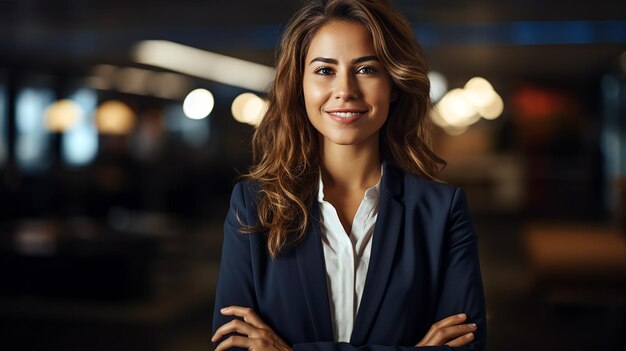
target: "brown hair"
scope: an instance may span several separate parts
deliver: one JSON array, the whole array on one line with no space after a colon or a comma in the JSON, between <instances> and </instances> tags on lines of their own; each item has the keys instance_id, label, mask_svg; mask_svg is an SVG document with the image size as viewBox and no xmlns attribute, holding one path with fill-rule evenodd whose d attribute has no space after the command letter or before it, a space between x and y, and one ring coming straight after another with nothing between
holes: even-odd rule
<instances>
[{"instance_id":1,"label":"brown hair","mask_svg":"<svg viewBox=\"0 0 626 351\"><path fill-rule=\"evenodd\" d=\"M253 138L253 150L255 163L247 177L260 183L260 192L258 202L258 223L256 227L243 227L242 232L266 232L269 253L274 257L287 245L296 242L304 236L310 219L309 211L316 196L320 162L318 133L307 119L302 88L304 61L310 43L317 29L329 21L340 20L362 23L371 33L376 55L389 74L398 97L391 107L388 119L381 129L380 146L383 159L410 173L432 179L445 164L431 149L430 123L428 113L431 104L429 96L430 84L427 75L428 68L409 24L386 0L317 0L308 2L291 19L285 29L279 47L275 79L268 93L269 107Z\"/></svg>"}]
</instances>

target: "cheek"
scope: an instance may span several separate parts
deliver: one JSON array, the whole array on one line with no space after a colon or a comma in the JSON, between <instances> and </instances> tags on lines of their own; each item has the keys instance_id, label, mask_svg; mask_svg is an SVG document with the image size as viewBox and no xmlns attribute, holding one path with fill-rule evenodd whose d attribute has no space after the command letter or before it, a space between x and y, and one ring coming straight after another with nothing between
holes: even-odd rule
<instances>
[{"instance_id":1,"label":"cheek","mask_svg":"<svg viewBox=\"0 0 626 351\"><path fill-rule=\"evenodd\" d=\"M365 98L366 101L369 101L369 103L375 110L377 114L385 114L389 111L392 100L391 93L385 93L385 89L381 89L378 93L374 93L370 94L368 98Z\"/></svg>"},{"instance_id":2,"label":"cheek","mask_svg":"<svg viewBox=\"0 0 626 351\"><path fill-rule=\"evenodd\" d=\"M384 109L388 112L390 108L391 103L397 98L396 94L391 86L391 84L390 84L385 87L385 88L380 90L386 92L380 96L381 105L384 105Z\"/></svg>"},{"instance_id":3,"label":"cheek","mask_svg":"<svg viewBox=\"0 0 626 351\"><path fill-rule=\"evenodd\" d=\"M321 106L326 100L326 94L324 90L320 86L313 84L305 84L303 88L303 93L306 106L307 110L313 109L318 111Z\"/></svg>"}]
</instances>

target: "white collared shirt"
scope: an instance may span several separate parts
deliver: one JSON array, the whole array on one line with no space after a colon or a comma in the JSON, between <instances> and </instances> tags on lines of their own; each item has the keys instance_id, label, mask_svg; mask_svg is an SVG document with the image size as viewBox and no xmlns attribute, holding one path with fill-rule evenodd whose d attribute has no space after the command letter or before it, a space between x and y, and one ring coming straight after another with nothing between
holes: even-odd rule
<instances>
[{"instance_id":1,"label":"white collared shirt","mask_svg":"<svg viewBox=\"0 0 626 351\"><path fill-rule=\"evenodd\" d=\"M318 199L320 207L321 232L326 270L326 278L335 342L349 342L351 337L354 323L362 296L370 258L372 238L378 213L380 182L365 191L365 195L358 208L353 221L350 235L347 234L340 221L336 210L333 205L324 200L323 183L320 176Z\"/></svg>"}]
</instances>

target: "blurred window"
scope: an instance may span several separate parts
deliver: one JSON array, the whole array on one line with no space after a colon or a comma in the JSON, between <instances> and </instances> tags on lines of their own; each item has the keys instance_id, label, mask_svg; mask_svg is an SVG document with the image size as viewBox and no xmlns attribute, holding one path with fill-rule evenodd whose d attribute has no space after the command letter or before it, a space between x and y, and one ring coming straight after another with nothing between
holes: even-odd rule
<instances>
[{"instance_id":1,"label":"blurred window","mask_svg":"<svg viewBox=\"0 0 626 351\"><path fill-rule=\"evenodd\" d=\"M605 75L602 80L603 108L603 119L601 141L605 171L605 199L607 207L618 213L620 207L626 205L626 128L623 121L626 120L626 105L622 102L626 101L626 78L615 75Z\"/></svg>"},{"instance_id":2,"label":"blurred window","mask_svg":"<svg viewBox=\"0 0 626 351\"><path fill-rule=\"evenodd\" d=\"M44 171L52 164L51 139L50 135L46 129L44 121L44 115L46 108L54 102L54 93L52 89L41 87L25 87L18 90L16 98L16 138L15 153L17 165L21 170L27 173L34 173Z\"/></svg>"},{"instance_id":3,"label":"blurred window","mask_svg":"<svg viewBox=\"0 0 626 351\"><path fill-rule=\"evenodd\" d=\"M4 164L7 156L7 138L8 138L6 125L7 121L7 102L6 89L4 85L0 81L0 166Z\"/></svg>"},{"instance_id":4,"label":"blurred window","mask_svg":"<svg viewBox=\"0 0 626 351\"><path fill-rule=\"evenodd\" d=\"M61 153L64 162L71 166L82 166L87 165L95 159L98 151L98 133L95 124L94 118L97 105L97 93L93 90L85 88L81 88L74 91L68 98L79 105L84 113L76 126L73 127L64 133L61 143Z\"/></svg>"}]
</instances>

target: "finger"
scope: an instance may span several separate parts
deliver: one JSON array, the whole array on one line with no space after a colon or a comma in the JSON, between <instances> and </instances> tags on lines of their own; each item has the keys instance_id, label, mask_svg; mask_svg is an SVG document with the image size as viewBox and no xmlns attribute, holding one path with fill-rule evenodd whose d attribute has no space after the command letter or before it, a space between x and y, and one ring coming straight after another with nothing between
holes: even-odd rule
<instances>
[{"instance_id":1,"label":"finger","mask_svg":"<svg viewBox=\"0 0 626 351\"><path fill-rule=\"evenodd\" d=\"M466 345L471 342L474 338L474 334L472 333L467 333L445 344L446 345L453 347L460 347Z\"/></svg>"},{"instance_id":2,"label":"finger","mask_svg":"<svg viewBox=\"0 0 626 351\"><path fill-rule=\"evenodd\" d=\"M463 325L458 325L442 328L435 332L432 337L426 345L433 346L437 346L442 345L456 338L465 334L470 333L476 330L476 324L461 324Z\"/></svg>"},{"instance_id":3,"label":"finger","mask_svg":"<svg viewBox=\"0 0 626 351\"><path fill-rule=\"evenodd\" d=\"M217 346L214 351L222 351L230 349L235 347L248 349L250 345L250 339L244 336L232 336L223 341L218 345Z\"/></svg>"},{"instance_id":4,"label":"finger","mask_svg":"<svg viewBox=\"0 0 626 351\"><path fill-rule=\"evenodd\" d=\"M220 312L221 314L226 315L235 316L243 318L245 322L249 323L253 326L257 328L271 330L271 328L263 322L253 309L248 307L234 306L229 306L221 309Z\"/></svg>"},{"instance_id":5,"label":"finger","mask_svg":"<svg viewBox=\"0 0 626 351\"><path fill-rule=\"evenodd\" d=\"M442 328L460 324L464 322L467 318L467 315L463 313L455 315L453 315L445 318L439 321L434 324L433 325L434 328Z\"/></svg>"},{"instance_id":6,"label":"finger","mask_svg":"<svg viewBox=\"0 0 626 351\"><path fill-rule=\"evenodd\" d=\"M246 336L250 336L255 333L256 328L245 322L238 319L235 319L219 327L214 334L211 339L212 342L215 342L219 340L225 335L235 332Z\"/></svg>"},{"instance_id":7,"label":"finger","mask_svg":"<svg viewBox=\"0 0 626 351\"><path fill-rule=\"evenodd\" d=\"M416 346L424 346L428 341L428 340L432 339L434 335L439 329L450 326L457 325L463 323L467 319L467 315L463 313L447 317L433 324L427 333L420 342Z\"/></svg>"}]
</instances>

